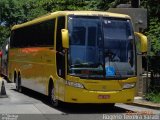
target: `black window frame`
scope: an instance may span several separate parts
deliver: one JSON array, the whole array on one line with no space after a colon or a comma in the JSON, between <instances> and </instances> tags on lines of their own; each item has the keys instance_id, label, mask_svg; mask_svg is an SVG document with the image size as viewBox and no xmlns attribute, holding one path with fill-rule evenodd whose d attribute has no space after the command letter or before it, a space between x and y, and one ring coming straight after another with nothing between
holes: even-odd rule
<instances>
[{"instance_id":1,"label":"black window frame","mask_svg":"<svg viewBox=\"0 0 160 120\"><path fill-rule=\"evenodd\" d=\"M65 29L65 23L66 25L65 21L66 23L66 17L64 16L60 16L58 17L57 18L57 24L56 39L56 52L57 50L56 54L56 58L57 70L57 75L65 79L66 75L65 72L66 68L65 63L65 55L59 53L63 53L64 47L63 49L62 42L62 37L61 30L64 29Z\"/></svg>"}]
</instances>

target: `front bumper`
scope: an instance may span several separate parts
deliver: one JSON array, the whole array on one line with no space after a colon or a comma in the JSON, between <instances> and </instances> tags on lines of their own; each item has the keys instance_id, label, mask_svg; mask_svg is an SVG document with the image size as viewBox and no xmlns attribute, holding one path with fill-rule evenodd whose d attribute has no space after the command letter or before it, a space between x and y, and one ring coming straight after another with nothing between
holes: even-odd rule
<instances>
[{"instance_id":1,"label":"front bumper","mask_svg":"<svg viewBox=\"0 0 160 120\"><path fill-rule=\"evenodd\" d=\"M75 88L70 86L66 86L65 91L65 98L64 102L73 103L132 103L134 99L136 89L135 88L120 90L122 91L106 91L108 92L100 91L90 91L85 89ZM99 98L100 95L105 96L110 96L106 98Z\"/></svg>"}]
</instances>

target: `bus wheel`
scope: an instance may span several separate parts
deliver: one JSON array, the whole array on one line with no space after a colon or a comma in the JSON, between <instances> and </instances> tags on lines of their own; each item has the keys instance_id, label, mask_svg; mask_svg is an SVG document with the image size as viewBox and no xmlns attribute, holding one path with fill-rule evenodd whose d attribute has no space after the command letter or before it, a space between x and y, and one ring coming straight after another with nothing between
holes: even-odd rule
<instances>
[{"instance_id":1,"label":"bus wheel","mask_svg":"<svg viewBox=\"0 0 160 120\"><path fill-rule=\"evenodd\" d=\"M16 79L16 89L18 92L22 92L21 80L21 76L19 74L18 77Z\"/></svg>"},{"instance_id":2,"label":"bus wheel","mask_svg":"<svg viewBox=\"0 0 160 120\"><path fill-rule=\"evenodd\" d=\"M14 83L16 83L17 75L14 71Z\"/></svg>"},{"instance_id":3,"label":"bus wheel","mask_svg":"<svg viewBox=\"0 0 160 120\"><path fill-rule=\"evenodd\" d=\"M55 92L54 85L52 85L50 86L49 95L51 104L55 107L56 107L60 104L59 103L55 96Z\"/></svg>"}]
</instances>

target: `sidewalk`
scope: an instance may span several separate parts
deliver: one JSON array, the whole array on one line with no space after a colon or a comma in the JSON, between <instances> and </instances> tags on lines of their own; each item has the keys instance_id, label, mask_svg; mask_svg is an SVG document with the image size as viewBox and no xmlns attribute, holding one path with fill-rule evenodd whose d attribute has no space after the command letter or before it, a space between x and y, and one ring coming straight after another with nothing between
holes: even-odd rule
<instances>
[{"instance_id":1,"label":"sidewalk","mask_svg":"<svg viewBox=\"0 0 160 120\"><path fill-rule=\"evenodd\" d=\"M146 100L141 97L136 97L135 96L134 101L133 103L128 103L135 106L137 106L144 107L153 109L160 110L160 103L154 103Z\"/></svg>"}]
</instances>

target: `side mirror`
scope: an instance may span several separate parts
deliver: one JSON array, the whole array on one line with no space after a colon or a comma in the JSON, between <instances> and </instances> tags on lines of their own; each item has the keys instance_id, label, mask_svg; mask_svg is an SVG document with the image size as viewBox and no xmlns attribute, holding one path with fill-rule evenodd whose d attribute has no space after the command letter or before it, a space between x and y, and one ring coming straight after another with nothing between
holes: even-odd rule
<instances>
[{"instance_id":1,"label":"side mirror","mask_svg":"<svg viewBox=\"0 0 160 120\"><path fill-rule=\"evenodd\" d=\"M63 48L64 48L68 49L69 47L69 35L68 30L64 29L61 30L62 38L62 44Z\"/></svg>"},{"instance_id":2,"label":"side mirror","mask_svg":"<svg viewBox=\"0 0 160 120\"><path fill-rule=\"evenodd\" d=\"M140 42L140 52L143 53L147 53L148 49L148 44L147 37L144 35L140 33L136 32L134 32L135 36L137 36L139 38Z\"/></svg>"}]
</instances>

